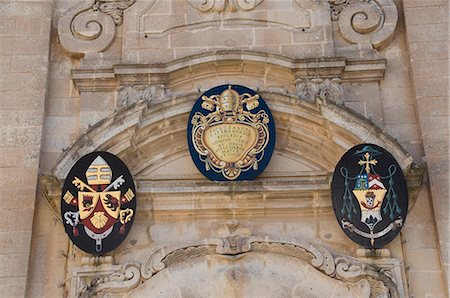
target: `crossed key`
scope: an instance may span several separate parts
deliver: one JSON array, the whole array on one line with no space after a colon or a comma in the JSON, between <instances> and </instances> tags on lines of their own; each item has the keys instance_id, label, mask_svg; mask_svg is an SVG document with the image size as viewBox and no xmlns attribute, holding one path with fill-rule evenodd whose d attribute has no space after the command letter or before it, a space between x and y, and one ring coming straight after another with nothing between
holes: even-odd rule
<instances>
[{"instance_id":1,"label":"crossed key","mask_svg":"<svg viewBox=\"0 0 450 298\"><path fill-rule=\"evenodd\" d=\"M122 185L125 183L125 178L124 180L123 175L120 175L118 178L102 191L102 192L106 192L113 188L116 190ZM77 177L75 177L75 178L72 182L72 184L82 191L82 190L87 189L92 192L97 192Z\"/></svg>"}]
</instances>

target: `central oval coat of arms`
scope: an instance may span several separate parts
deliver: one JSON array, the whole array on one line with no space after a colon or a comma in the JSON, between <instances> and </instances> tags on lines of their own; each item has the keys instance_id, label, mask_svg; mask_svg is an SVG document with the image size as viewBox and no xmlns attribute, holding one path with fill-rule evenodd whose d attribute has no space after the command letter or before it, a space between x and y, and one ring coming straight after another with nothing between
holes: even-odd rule
<instances>
[{"instance_id":1,"label":"central oval coat of arms","mask_svg":"<svg viewBox=\"0 0 450 298\"><path fill-rule=\"evenodd\" d=\"M188 127L188 143L193 161L202 174L212 181L252 180L265 169L271 157L275 141L275 127L271 113L261 96L252 90L243 86L235 85L223 85L211 89L204 93L196 102L189 118Z\"/></svg>"}]
</instances>

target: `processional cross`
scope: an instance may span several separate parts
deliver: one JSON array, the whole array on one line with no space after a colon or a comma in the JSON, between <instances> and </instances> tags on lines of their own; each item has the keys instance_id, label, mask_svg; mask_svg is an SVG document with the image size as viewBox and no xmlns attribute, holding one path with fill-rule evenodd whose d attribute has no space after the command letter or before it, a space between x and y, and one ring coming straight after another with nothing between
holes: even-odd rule
<instances>
[{"instance_id":1,"label":"processional cross","mask_svg":"<svg viewBox=\"0 0 450 298\"><path fill-rule=\"evenodd\" d=\"M370 155L367 151L364 156L366 160L359 160L358 164L361 165L365 165L365 169L367 174L371 173L370 172L370 165L375 165L379 162L378 161L374 159L372 160L370 160Z\"/></svg>"}]
</instances>

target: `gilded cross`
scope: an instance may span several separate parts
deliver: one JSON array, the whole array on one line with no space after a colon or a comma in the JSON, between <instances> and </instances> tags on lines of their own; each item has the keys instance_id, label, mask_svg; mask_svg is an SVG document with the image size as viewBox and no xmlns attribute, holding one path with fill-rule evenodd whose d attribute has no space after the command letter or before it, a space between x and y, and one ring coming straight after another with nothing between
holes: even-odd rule
<instances>
[{"instance_id":1,"label":"gilded cross","mask_svg":"<svg viewBox=\"0 0 450 298\"><path fill-rule=\"evenodd\" d=\"M365 165L365 169L367 174L371 173L370 172L370 165L375 165L379 162L378 161L374 159L375 160L370 160L370 155L367 151L364 156L366 160L365 161L361 160L359 160L358 164L361 165Z\"/></svg>"}]
</instances>

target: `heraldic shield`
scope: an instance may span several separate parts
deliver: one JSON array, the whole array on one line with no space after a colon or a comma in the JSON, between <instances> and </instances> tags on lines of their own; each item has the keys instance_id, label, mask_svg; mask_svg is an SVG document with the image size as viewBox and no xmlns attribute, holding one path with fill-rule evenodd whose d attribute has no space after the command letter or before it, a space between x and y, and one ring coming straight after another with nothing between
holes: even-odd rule
<instances>
[{"instance_id":1,"label":"heraldic shield","mask_svg":"<svg viewBox=\"0 0 450 298\"><path fill-rule=\"evenodd\" d=\"M124 240L132 225L136 208L136 191L132 177L126 165L116 156L107 152L93 152L83 157L77 161L70 171L63 186L61 205L62 217L66 232L75 245L86 252L94 254L102 254L113 250Z\"/></svg>"},{"instance_id":2,"label":"heraldic shield","mask_svg":"<svg viewBox=\"0 0 450 298\"><path fill-rule=\"evenodd\" d=\"M196 102L190 114L188 125L188 142L191 156L196 166L203 175L212 181L252 180L265 169L269 162L273 152L275 141L275 126L271 113L261 96L252 90L243 86L235 85L221 85L213 88L204 93Z\"/></svg>"},{"instance_id":3,"label":"heraldic shield","mask_svg":"<svg viewBox=\"0 0 450 298\"><path fill-rule=\"evenodd\" d=\"M367 248L379 248L393 240L399 232L405 221L408 208L408 196L406 182L400 166L391 154L379 146L372 144L362 144L354 147L344 154L335 169L331 186L334 212L342 229L353 241Z\"/></svg>"}]
</instances>

